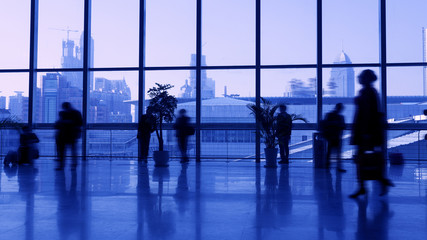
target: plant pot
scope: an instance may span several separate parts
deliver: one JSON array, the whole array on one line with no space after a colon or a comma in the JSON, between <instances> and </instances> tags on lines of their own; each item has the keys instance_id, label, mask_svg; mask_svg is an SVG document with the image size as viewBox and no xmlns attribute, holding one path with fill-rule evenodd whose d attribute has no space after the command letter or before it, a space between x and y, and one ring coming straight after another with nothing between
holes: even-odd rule
<instances>
[{"instance_id":1,"label":"plant pot","mask_svg":"<svg viewBox=\"0 0 427 240\"><path fill-rule=\"evenodd\" d=\"M153 159L155 163L155 167L167 167L169 166L168 161L169 163L169 151L154 151L153 154Z\"/></svg>"},{"instance_id":2,"label":"plant pot","mask_svg":"<svg viewBox=\"0 0 427 240\"><path fill-rule=\"evenodd\" d=\"M276 148L266 148L264 149L266 162L265 167L270 168L277 168L277 155L278 149Z\"/></svg>"}]
</instances>

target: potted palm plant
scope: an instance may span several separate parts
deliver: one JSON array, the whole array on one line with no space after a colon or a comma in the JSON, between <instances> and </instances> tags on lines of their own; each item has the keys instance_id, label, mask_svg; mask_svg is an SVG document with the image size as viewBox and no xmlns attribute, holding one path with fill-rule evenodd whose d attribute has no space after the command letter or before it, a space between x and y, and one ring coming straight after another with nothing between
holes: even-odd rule
<instances>
[{"instance_id":1,"label":"potted palm plant","mask_svg":"<svg viewBox=\"0 0 427 240\"><path fill-rule=\"evenodd\" d=\"M255 117L260 127L260 133L265 145L264 151L265 153L266 164L265 167L277 167L277 154L278 150L276 146L278 145L277 136L278 135L277 128L277 116L276 112L280 106L279 104L273 104L268 100L261 98L261 106L256 106L256 104L248 104L247 107L251 110L251 114ZM300 115L294 114L290 114L292 121L299 121L307 122L307 120Z\"/></svg>"},{"instance_id":2,"label":"potted palm plant","mask_svg":"<svg viewBox=\"0 0 427 240\"><path fill-rule=\"evenodd\" d=\"M156 86L149 89L147 93L151 99L146 111L149 115L153 116L155 129L159 144L159 150L153 152L153 158L155 162L155 166L168 166L169 156L169 151L164 151L163 124L164 122L169 123L173 121L175 116L174 113L177 106L177 99L173 96L168 93L168 90L172 88L174 85L166 84L162 84L156 83L155 82Z\"/></svg>"},{"instance_id":3,"label":"potted palm plant","mask_svg":"<svg viewBox=\"0 0 427 240\"><path fill-rule=\"evenodd\" d=\"M256 104L248 104L247 107L251 110L251 114L255 117L260 127L260 133L265 145L265 149L264 150L266 158L266 163L265 167L277 167L277 162L276 164L277 156L277 147L278 143L276 139L277 133L277 123L276 125L277 116L276 112L280 105L273 104L269 101L261 97L261 106L257 106Z\"/></svg>"}]
</instances>

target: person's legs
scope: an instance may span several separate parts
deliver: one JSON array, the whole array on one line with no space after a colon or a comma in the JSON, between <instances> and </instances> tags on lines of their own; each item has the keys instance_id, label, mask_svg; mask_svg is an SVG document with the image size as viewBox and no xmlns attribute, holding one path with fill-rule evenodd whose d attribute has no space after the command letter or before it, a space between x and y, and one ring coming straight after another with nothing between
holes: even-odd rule
<instances>
[{"instance_id":1,"label":"person's legs","mask_svg":"<svg viewBox=\"0 0 427 240\"><path fill-rule=\"evenodd\" d=\"M181 154L181 162L185 162L188 161L186 151L186 138L181 136L177 138L178 142L178 146Z\"/></svg>"},{"instance_id":2,"label":"person's legs","mask_svg":"<svg viewBox=\"0 0 427 240\"><path fill-rule=\"evenodd\" d=\"M71 145L72 157L72 162L71 169L74 170L76 169L77 165L77 144L75 140L74 142L69 145Z\"/></svg>"},{"instance_id":3,"label":"person's legs","mask_svg":"<svg viewBox=\"0 0 427 240\"><path fill-rule=\"evenodd\" d=\"M181 137L183 138L182 142L183 140L182 145L182 154L184 161L188 162L189 161L188 158L187 151L188 141L188 137Z\"/></svg>"},{"instance_id":4,"label":"person's legs","mask_svg":"<svg viewBox=\"0 0 427 240\"><path fill-rule=\"evenodd\" d=\"M57 160L58 164L57 165L57 169L59 170L64 168L65 154L65 143L62 141L58 141L57 139L56 143L57 147Z\"/></svg>"},{"instance_id":5,"label":"person's legs","mask_svg":"<svg viewBox=\"0 0 427 240\"><path fill-rule=\"evenodd\" d=\"M331 156L333 148L333 146L329 141L327 145L326 161L326 167L329 168L330 166L331 160Z\"/></svg>"},{"instance_id":6,"label":"person's legs","mask_svg":"<svg viewBox=\"0 0 427 240\"><path fill-rule=\"evenodd\" d=\"M347 170L343 169L342 164L342 160L341 156L342 152L342 144L340 143L336 146L337 162L337 168L339 172L347 172L345 171Z\"/></svg>"},{"instance_id":7,"label":"person's legs","mask_svg":"<svg viewBox=\"0 0 427 240\"><path fill-rule=\"evenodd\" d=\"M286 136L284 139L284 147L286 158L285 157L285 162L289 163L289 146L290 136Z\"/></svg>"},{"instance_id":8,"label":"person's legs","mask_svg":"<svg viewBox=\"0 0 427 240\"><path fill-rule=\"evenodd\" d=\"M280 163L286 163L285 148L284 144L285 142L284 138L283 137L279 137L278 140L279 145L279 149L281 161L278 162Z\"/></svg>"},{"instance_id":9,"label":"person's legs","mask_svg":"<svg viewBox=\"0 0 427 240\"><path fill-rule=\"evenodd\" d=\"M363 179L363 177L361 171L361 167L360 160L358 160L358 161L356 164L357 170L357 174L359 186L359 188L355 193L350 195L349 197L352 198L356 198L360 195L362 195L366 194L365 183L365 182ZM357 154L357 158L360 159L365 151L366 149L360 146L358 146Z\"/></svg>"},{"instance_id":10,"label":"person's legs","mask_svg":"<svg viewBox=\"0 0 427 240\"><path fill-rule=\"evenodd\" d=\"M140 149L141 153L141 157L142 161L143 161L147 162L149 150L150 135L146 135L148 136L142 136L142 137L139 141Z\"/></svg>"}]
</instances>

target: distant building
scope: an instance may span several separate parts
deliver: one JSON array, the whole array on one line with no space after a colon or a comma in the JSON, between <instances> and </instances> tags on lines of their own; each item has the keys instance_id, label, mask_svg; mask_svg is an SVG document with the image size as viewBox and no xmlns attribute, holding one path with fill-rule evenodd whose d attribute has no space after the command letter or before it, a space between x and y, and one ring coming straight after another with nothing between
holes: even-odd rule
<instances>
[{"instance_id":1,"label":"distant building","mask_svg":"<svg viewBox=\"0 0 427 240\"><path fill-rule=\"evenodd\" d=\"M0 96L0 109L6 109L6 97L4 96Z\"/></svg>"},{"instance_id":2,"label":"distant building","mask_svg":"<svg viewBox=\"0 0 427 240\"><path fill-rule=\"evenodd\" d=\"M28 97L25 97L21 94L24 92L20 91L15 91L16 95L14 96L10 96L9 99L9 110L11 114L19 118L21 121L26 122L28 121Z\"/></svg>"},{"instance_id":3,"label":"distant building","mask_svg":"<svg viewBox=\"0 0 427 240\"><path fill-rule=\"evenodd\" d=\"M331 70L331 75L329 80L327 86L324 96L342 97L355 97L355 75L353 67L333 67ZM337 57L334 61L334 64L353 64L347 54L342 51Z\"/></svg>"},{"instance_id":4,"label":"distant building","mask_svg":"<svg viewBox=\"0 0 427 240\"><path fill-rule=\"evenodd\" d=\"M42 77L42 109L41 109L43 113L42 118L42 123L53 123L56 121L58 112L58 82L60 77L63 77L58 73L48 73Z\"/></svg>"},{"instance_id":5,"label":"distant building","mask_svg":"<svg viewBox=\"0 0 427 240\"><path fill-rule=\"evenodd\" d=\"M215 98L215 82L212 78L208 78L205 70L201 70L201 97L202 99L206 99ZM188 81L181 89L181 90L186 97L191 98L196 98L196 71L190 71L190 77L189 79L190 83L188 86ZM191 66L195 66L196 64L196 54L192 54L191 57ZM202 54L201 60L201 64L202 66L206 66L206 56Z\"/></svg>"},{"instance_id":6,"label":"distant building","mask_svg":"<svg viewBox=\"0 0 427 240\"><path fill-rule=\"evenodd\" d=\"M128 102L131 98L131 91L126 82L125 79L121 80L111 80L104 78L95 78L95 90L91 92L90 103L90 112L89 117L92 123L119 123L132 122L131 106Z\"/></svg>"}]
</instances>

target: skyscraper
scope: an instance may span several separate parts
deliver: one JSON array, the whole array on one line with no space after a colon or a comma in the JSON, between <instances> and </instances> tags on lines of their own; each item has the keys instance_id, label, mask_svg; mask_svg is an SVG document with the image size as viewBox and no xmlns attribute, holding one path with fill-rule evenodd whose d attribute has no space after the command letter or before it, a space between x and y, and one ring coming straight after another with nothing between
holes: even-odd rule
<instances>
[{"instance_id":1,"label":"skyscraper","mask_svg":"<svg viewBox=\"0 0 427 240\"><path fill-rule=\"evenodd\" d=\"M62 53L61 62L62 68L83 68L83 53L84 47L83 36L83 32L81 36L79 42L80 46L75 45L74 41L69 39L63 40L62 45ZM77 72L67 72L69 71L61 73L65 76L71 87L83 88L82 74ZM90 62L93 66L94 54L94 41L92 37L90 40L91 41L89 55ZM93 90L93 73L90 73L89 78L89 90Z\"/></svg>"},{"instance_id":2,"label":"skyscraper","mask_svg":"<svg viewBox=\"0 0 427 240\"><path fill-rule=\"evenodd\" d=\"M6 97L4 96L0 96L0 109L6 109Z\"/></svg>"},{"instance_id":3,"label":"skyscraper","mask_svg":"<svg viewBox=\"0 0 427 240\"><path fill-rule=\"evenodd\" d=\"M61 76L59 73L48 73L42 77L42 109L43 113L42 120L45 123L54 123L57 118L58 107L57 109L58 103L58 83Z\"/></svg>"},{"instance_id":4,"label":"skyscraper","mask_svg":"<svg viewBox=\"0 0 427 240\"><path fill-rule=\"evenodd\" d=\"M28 97L24 97L22 94L24 92L20 91L15 91L16 95L14 96L10 96L9 99L9 109L11 114L16 116L17 117L21 120L25 122L28 120Z\"/></svg>"},{"instance_id":5,"label":"skyscraper","mask_svg":"<svg viewBox=\"0 0 427 240\"><path fill-rule=\"evenodd\" d=\"M206 70L202 70L201 73L201 98L204 99L215 98L215 82L212 78L208 78L207 75ZM191 94L191 98L196 98L196 71L190 71L190 79ZM195 66L196 64L196 54L192 54L191 57L191 66ZM206 56L202 54L201 59L201 64L202 66L206 66Z\"/></svg>"},{"instance_id":6,"label":"skyscraper","mask_svg":"<svg viewBox=\"0 0 427 240\"><path fill-rule=\"evenodd\" d=\"M355 93L355 80L354 69L351 67L333 67L331 70L331 75L328 84L327 88L330 96L343 97L354 97ZM333 62L335 64L353 64L347 54L342 51Z\"/></svg>"}]
</instances>

